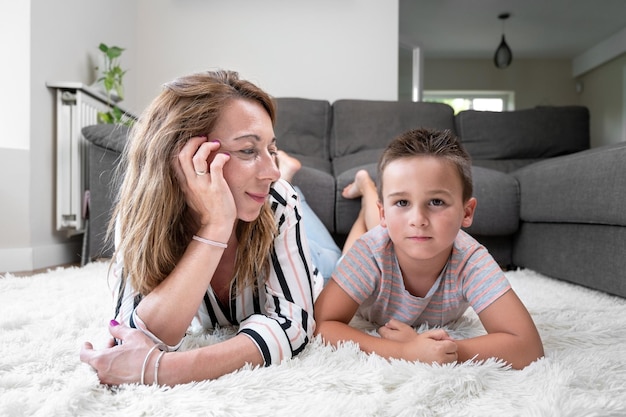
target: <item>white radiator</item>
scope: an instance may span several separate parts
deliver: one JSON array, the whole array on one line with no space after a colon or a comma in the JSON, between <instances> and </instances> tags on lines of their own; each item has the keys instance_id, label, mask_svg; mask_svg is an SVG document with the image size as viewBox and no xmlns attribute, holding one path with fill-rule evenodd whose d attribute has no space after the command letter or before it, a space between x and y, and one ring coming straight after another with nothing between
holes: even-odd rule
<instances>
[{"instance_id":1,"label":"white radiator","mask_svg":"<svg viewBox=\"0 0 626 417\"><path fill-rule=\"evenodd\" d=\"M84 139L81 132L82 128L97 123L98 112L108 112L112 106L107 103L106 97L98 91L79 83L67 82L63 83L46 83L48 87L56 89L56 122L57 126L56 141L56 230L65 231L70 235L83 233L88 225L85 213L86 198L88 200L88 152L89 142Z\"/></svg>"}]
</instances>

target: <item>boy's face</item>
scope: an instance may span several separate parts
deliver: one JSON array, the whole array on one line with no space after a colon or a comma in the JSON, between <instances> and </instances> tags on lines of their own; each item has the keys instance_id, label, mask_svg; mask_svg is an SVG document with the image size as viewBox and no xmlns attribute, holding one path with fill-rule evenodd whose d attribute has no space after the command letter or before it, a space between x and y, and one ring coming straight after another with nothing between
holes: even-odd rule
<instances>
[{"instance_id":1,"label":"boy's face","mask_svg":"<svg viewBox=\"0 0 626 417\"><path fill-rule=\"evenodd\" d=\"M453 243L461 227L467 227L471 225L476 202L473 198L464 203L462 184L459 174L453 164L443 159L427 156L419 156L398 159L388 164L382 175L382 192L383 202L379 207L382 226L387 228L401 266L404 261L429 261L445 263L450 255Z\"/></svg>"}]
</instances>

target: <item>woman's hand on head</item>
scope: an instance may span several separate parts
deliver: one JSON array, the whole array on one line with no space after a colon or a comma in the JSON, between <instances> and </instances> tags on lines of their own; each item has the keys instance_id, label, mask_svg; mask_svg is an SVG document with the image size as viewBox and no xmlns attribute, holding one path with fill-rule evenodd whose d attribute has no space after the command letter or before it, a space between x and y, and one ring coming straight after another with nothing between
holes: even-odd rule
<instances>
[{"instance_id":1,"label":"woman's hand on head","mask_svg":"<svg viewBox=\"0 0 626 417\"><path fill-rule=\"evenodd\" d=\"M223 168L230 158L228 154L218 152L221 144L217 141L209 142L206 137L195 137L188 140L181 150L178 156L178 162L175 166L179 183L186 197L187 203L196 216L200 227L211 225L233 225L236 219L237 212L233 196L223 174Z\"/></svg>"},{"instance_id":2,"label":"woman's hand on head","mask_svg":"<svg viewBox=\"0 0 626 417\"><path fill-rule=\"evenodd\" d=\"M142 364L147 354L155 344L144 334L139 330L130 328L124 325L119 325L113 322L110 327L110 332L113 337L123 342L118 345L114 345L113 340L106 348L99 350L95 350L90 342L85 342L80 353L80 360L90 365L96 372L101 383L109 385L118 385L126 383L135 383L140 382Z\"/></svg>"}]
</instances>

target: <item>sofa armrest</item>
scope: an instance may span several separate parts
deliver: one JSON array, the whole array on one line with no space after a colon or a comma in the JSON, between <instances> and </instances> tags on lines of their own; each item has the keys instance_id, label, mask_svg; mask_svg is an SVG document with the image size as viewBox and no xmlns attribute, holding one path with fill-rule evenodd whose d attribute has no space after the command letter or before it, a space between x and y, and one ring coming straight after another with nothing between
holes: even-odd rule
<instances>
[{"instance_id":1,"label":"sofa armrest","mask_svg":"<svg viewBox=\"0 0 626 417\"><path fill-rule=\"evenodd\" d=\"M626 163L626 141L612 145L608 145L569 155L550 159L529 165L512 173L520 182L521 198L520 216L522 221L533 222L575 223L601 224L626 226Z\"/></svg>"},{"instance_id":2,"label":"sofa armrest","mask_svg":"<svg viewBox=\"0 0 626 417\"><path fill-rule=\"evenodd\" d=\"M114 151L121 154L127 142L127 139L130 128L127 126L119 124L97 124L84 127L81 131L84 138L90 142L103 148Z\"/></svg>"},{"instance_id":3,"label":"sofa armrest","mask_svg":"<svg viewBox=\"0 0 626 417\"><path fill-rule=\"evenodd\" d=\"M113 242L105 240L116 190L114 183L114 175L120 160L120 157L126 143L129 129L126 125L99 124L82 128L82 136L91 144L88 148L88 186L90 193L89 228L87 237L89 246L88 253L90 259L101 258L110 258L113 253Z\"/></svg>"}]
</instances>

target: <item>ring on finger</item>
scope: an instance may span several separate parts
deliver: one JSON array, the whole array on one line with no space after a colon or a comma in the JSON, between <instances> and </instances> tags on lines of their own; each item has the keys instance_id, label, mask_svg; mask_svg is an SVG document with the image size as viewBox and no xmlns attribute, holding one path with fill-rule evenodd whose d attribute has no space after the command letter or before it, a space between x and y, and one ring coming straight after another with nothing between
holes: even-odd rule
<instances>
[{"instance_id":1,"label":"ring on finger","mask_svg":"<svg viewBox=\"0 0 626 417\"><path fill-rule=\"evenodd\" d=\"M202 176L206 174L208 172L205 170L196 170L195 172L197 176Z\"/></svg>"}]
</instances>

